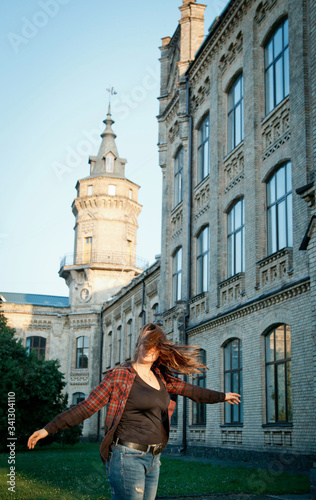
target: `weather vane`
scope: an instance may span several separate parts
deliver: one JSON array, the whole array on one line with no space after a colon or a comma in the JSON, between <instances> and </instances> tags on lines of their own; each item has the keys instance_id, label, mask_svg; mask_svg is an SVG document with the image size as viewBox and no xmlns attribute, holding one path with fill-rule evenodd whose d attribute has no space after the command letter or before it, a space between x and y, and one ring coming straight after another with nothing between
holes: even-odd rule
<instances>
[{"instance_id":1,"label":"weather vane","mask_svg":"<svg viewBox=\"0 0 316 500\"><path fill-rule=\"evenodd\" d=\"M109 106L111 103L111 97L112 95L116 95L117 93L118 92L114 89L113 85L112 88L111 86L105 90L109 92Z\"/></svg>"}]
</instances>

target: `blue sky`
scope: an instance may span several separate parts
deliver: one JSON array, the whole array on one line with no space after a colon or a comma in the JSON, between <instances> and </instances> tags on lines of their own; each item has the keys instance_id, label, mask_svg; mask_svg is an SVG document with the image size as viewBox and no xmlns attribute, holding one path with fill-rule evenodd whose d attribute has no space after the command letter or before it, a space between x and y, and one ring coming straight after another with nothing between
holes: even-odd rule
<instances>
[{"instance_id":1,"label":"blue sky","mask_svg":"<svg viewBox=\"0 0 316 500\"><path fill-rule=\"evenodd\" d=\"M112 84L118 93L113 97L112 106L113 127L120 156L127 159L126 177L140 185L139 201L143 206L139 221L137 254L153 263L156 254L160 254L161 190L161 174L158 162L157 144L158 130L159 62L161 37L173 35L179 21L181 0L138 1L80 0L12 0L0 4L1 60L1 79L2 83L1 106L2 133L0 139L1 162L0 223L0 291L64 295L68 295L68 287L58 275L60 257L73 251L74 219L71 209L77 180L89 174L88 156L97 154L101 139L99 135L104 129L102 121L106 115L108 103L107 87ZM225 8L226 0L207 0L205 15L205 35L213 19Z\"/></svg>"}]
</instances>

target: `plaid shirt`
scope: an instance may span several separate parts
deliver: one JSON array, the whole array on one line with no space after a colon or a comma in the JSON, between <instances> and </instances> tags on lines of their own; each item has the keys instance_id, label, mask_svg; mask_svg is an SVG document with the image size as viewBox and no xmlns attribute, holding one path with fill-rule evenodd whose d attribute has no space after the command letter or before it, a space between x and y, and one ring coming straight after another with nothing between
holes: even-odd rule
<instances>
[{"instance_id":1,"label":"plaid shirt","mask_svg":"<svg viewBox=\"0 0 316 500\"><path fill-rule=\"evenodd\" d=\"M58 415L44 427L49 434L77 425L108 404L107 412L105 422L105 435L100 447L100 456L105 466L109 453L109 449L113 441L115 432L124 410L133 383L136 376L136 372L130 364L125 364L114 368L108 371L102 381L91 393L88 398L62 413ZM170 373L161 365L157 366L153 365L152 368L156 376L160 377L166 388L169 394L186 396L198 403L216 403L225 401L225 393L205 389L185 382ZM171 401L169 408L163 412L162 419L162 443L164 448L168 442L169 432L169 419L175 406L175 402Z\"/></svg>"}]
</instances>

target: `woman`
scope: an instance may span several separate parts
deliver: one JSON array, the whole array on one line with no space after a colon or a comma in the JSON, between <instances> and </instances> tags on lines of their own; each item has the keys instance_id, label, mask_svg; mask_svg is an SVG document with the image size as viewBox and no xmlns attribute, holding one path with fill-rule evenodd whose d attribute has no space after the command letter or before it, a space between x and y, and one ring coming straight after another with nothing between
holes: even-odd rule
<instances>
[{"instance_id":1,"label":"woman","mask_svg":"<svg viewBox=\"0 0 316 500\"><path fill-rule=\"evenodd\" d=\"M198 361L199 350L192 346L176 345L169 341L160 327L152 322L143 327L136 345L132 363L126 363L108 371L100 384L87 399L57 416L42 429L34 432L28 441L28 448L33 449L38 440L58 430L77 425L107 404L108 406L105 424L105 436L100 447L100 454L109 478L113 500L155 500L158 483L161 452L167 444L169 433L169 419L175 406L174 401L170 401L170 394L186 396L198 403L216 403L226 401L231 404L239 404L241 395L234 393L223 393L209 390L184 382L173 374L189 374L200 373L208 368Z\"/></svg>"}]
</instances>

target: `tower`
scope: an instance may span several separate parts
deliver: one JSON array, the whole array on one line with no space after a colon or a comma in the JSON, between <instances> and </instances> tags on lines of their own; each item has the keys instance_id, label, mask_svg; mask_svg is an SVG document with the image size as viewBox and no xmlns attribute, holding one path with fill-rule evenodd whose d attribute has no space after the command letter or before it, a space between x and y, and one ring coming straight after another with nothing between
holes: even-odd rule
<instances>
[{"instance_id":1,"label":"tower","mask_svg":"<svg viewBox=\"0 0 316 500\"><path fill-rule=\"evenodd\" d=\"M69 300L71 307L84 306L97 308L123 286L130 282L132 278L139 274L142 270L136 257L137 218L141 210L141 206L138 202L138 192L139 186L125 178L125 165L127 160L119 157L115 140L116 136L112 128L114 122L111 117L110 104L107 116L104 122L106 126L104 131L101 135L102 140L98 155L89 157L90 175L78 181L76 186L77 196L72 205L72 210L76 220L75 224L74 253L64 257L60 265L59 275L65 279L69 288L70 296Z\"/></svg>"}]
</instances>

